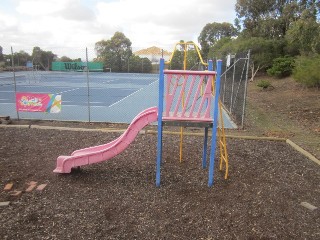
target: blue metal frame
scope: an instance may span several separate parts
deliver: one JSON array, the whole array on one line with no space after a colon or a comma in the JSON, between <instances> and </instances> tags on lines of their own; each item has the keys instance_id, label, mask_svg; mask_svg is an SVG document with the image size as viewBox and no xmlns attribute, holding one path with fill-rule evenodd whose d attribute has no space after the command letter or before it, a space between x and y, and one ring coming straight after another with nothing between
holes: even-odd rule
<instances>
[{"instance_id":1,"label":"blue metal frame","mask_svg":"<svg viewBox=\"0 0 320 240\"><path fill-rule=\"evenodd\" d=\"M207 149L208 133L208 127L205 127L204 140L203 152L202 163L202 167L205 168L206 168L207 164L206 161L207 163L206 157L207 159ZM209 60L208 65L208 69L209 71L213 71L213 61L211 60Z\"/></svg>"},{"instance_id":2,"label":"blue metal frame","mask_svg":"<svg viewBox=\"0 0 320 240\"><path fill-rule=\"evenodd\" d=\"M161 168L162 156L162 131L163 129L162 124L163 104L164 84L164 60L162 57L160 60L159 79L159 87L158 106L158 124L157 128L158 132L157 139L157 154L156 173L156 186L160 188L160 179L161 171L160 173Z\"/></svg>"},{"instance_id":3,"label":"blue metal frame","mask_svg":"<svg viewBox=\"0 0 320 240\"><path fill-rule=\"evenodd\" d=\"M207 164L206 162L207 160L206 161L207 155L207 149L208 133L208 127L205 127L204 142L203 152L202 163L202 168L205 169Z\"/></svg>"},{"instance_id":4,"label":"blue metal frame","mask_svg":"<svg viewBox=\"0 0 320 240\"><path fill-rule=\"evenodd\" d=\"M220 87L220 78L221 74L222 60L218 60L216 64L216 70L217 72L215 84L215 94L214 103L213 122L212 134L211 143L210 159L209 170L209 176L208 185L210 188L213 184L214 180L214 164L216 148L217 132L218 112L219 111L218 106Z\"/></svg>"},{"instance_id":5,"label":"blue metal frame","mask_svg":"<svg viewBox=\"0 0 320 240\"><path fill-rule=\"evenodd\" d=\"M163 109L164 81L164 59L160 59L159 80L159 85L158 108L158 122L157 131L158 129L157 138L157 148L156 171L156 186L160 187L161 174L162 152L162 144L163 124L162 119ZM211 144L210 158L209 169L209 175L208 186L211 187L214 181L214 165L216 148L218 115L219 110L218 106L220 87L220 81L222 62L221 60L218 60L216 64L216 72L215 91L213 115L213 122ZM205 127L204 145L203 152L203 157L202 164L203 168L206 168L207 138L208 140L208 127ZM211 71L213 70L213 65L212 61L209 61L208 70Z\"/></svg>"}]
</instances>

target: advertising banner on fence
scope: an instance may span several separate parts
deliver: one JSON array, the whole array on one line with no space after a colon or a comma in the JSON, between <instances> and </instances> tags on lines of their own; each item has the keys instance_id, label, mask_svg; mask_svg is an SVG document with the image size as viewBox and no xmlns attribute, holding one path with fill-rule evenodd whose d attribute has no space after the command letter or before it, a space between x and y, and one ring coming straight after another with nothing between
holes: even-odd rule
<instances>
[{"instance_id":1,"label":"advertising banner on fence","mask_svg":"<svg viewBox=\"0 0 320 240\"><path fill-rule=\"evenodd\" d=\"M58 62L52 62L52 70L55 71L76 71L80 72L87 71L87 67L90 72L102 72L103 70L103 63L101 62L60 62L56 61Z\"/></svg>"},{"instance_id":2,"label":"advertising banner on fence","mask_svg":"<svg viewBox=\"0 0 320 240\"><path fill-rule=\"evenodd\" d=\"M16 105L17 111L32 112L40 112L55 113L59 113L61 110L61 95L44 93L33 93L21 92L17 92L16 95Z\"/></svg>"}]
</instances>

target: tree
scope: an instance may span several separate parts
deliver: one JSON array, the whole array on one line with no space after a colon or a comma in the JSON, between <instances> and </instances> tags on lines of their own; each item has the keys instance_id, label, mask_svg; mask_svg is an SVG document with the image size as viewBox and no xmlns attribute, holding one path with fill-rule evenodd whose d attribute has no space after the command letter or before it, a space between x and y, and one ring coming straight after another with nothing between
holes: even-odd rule
<instances>
[{"instance_id":1,"label":"tree","mask_svg":"<svg viewBox=\"0 0 320 240\"><path fill-rule=\"evenodd\" d=\"M50 64L56 56L55 54L54 54L50 51L44 51L39 47L35 47L33 48L32 57L32 61L34 65L40 65L40 68L44 70L49 70L50 66Z\"/></svg>"},{"instance_id":2,"label":"tree","mask_svg":"<svg viewBox=\"0 0 320 240\"><path fill-rule=\"evenodd\" d=\"M141 70L141 58L139 56L133 55L129 58L128 66L128 70L126 71L130 72L139 73Z\"/></svg>"},{"instance_id":3,"label":"tree","mask_svg":"<svg viewBox=\"0 0 320 240\"><path fill-rule=\"evenodd\" d=\"M256 1L248 0L238 0L235 7L237 15L238 22L242 23L244 28L243 35L250 37L261 37L275 39L284 37L291 24L299 19L304 11L308 11L314 18L318 17L320 5L318 0L254 0Z\"/></svg>"},{"instance_id":4,"label":"tree","mask_svg":"<svg viewBox=\"0 0 320 240\"><path fill-rule=\"evenodd\" d=\"M232 37L236 36L238 32L236 28L231 24L226 22L221 23L213 22L214 23L209 23L205 25L205 26L202 30L198 38L204 58L207 58L209 51L210 47L211 47L218 41L225 37Z\"/></svg>"},{"instance_id":5,"label":"tree","mask_svg":"<svg viewBox=\"0 0 320 240\"><path fill-rule=\"evenodd\" d=\"M320 67L319 69L320 61L320 54L317 54L313 56L301 56L296 58L295 62L295 66L293 74L294 79L304 85L308 87L315 87L319 89L320 87Z\"/></svg>"},{"instance_id":6,"label":"tree","mask_svg":"<svg viewBox=\"0 0 320 240\"><path fill-rule=\"evenodd\" d=\"M287 48L289 53L293 55L297 55L298 53L302 55L306 55L310 53L320 53L320 25L308 12L304 12L301 18L297 21L293 23L287 32L285 38L288 42L288 46Z\"/></svg>"},{"instance_id":7,"label":"tree","mask_svg":"<svg viewBox=\"0 0 320 240\"><path fill-rule=\"evenodd\" d=\"M172 69L184 69L188 70L197 68L199 64L200 60L198 53L193 42L186 42L182 39L179 44L176 45L173 56L171 60L169 68Z\"/></svg>"},{"instance_id":8,"label":"tree","mask_svg":"<svg viewBox=\"0 0 320 240\"><path fill-rule=\"evenodd\" d=\"M140 58L139 56L133 55L129 58L128 67L128 72L141 73L150 73L152 70L152 65L151 61L147 58Z\"/></svg>"},{"instance_id":9,"label":"tree","mask_svg":"<svg viewBox=\"0 0 320 240\"><path fill-rule=\"evenodd\" d=\"M66 56L62 56L59 60L59 61L64 62L71 62L74 61L70 58Z\"/></svg>"},{"instance_id":10,"label":"tree","mask_svg":"<svg viewBox=\"0 0 320 240\"><path fill-rule=\"evenodd\" d=\"M232 39L226 42L225 39L220 40L221 42L225 40L224 44L222 43L220 48L213 52L212 58L222 58L226 56L231 53L239 53L251 50L250 68L251 72L251 80L252 82L258 71L262 70L265 71L272 66L272 60L276 58L284 55L283 48L284 50L285 41L281 39L277 40L276 39L254 38L256 37L250 38L239 37L236 39ZM217 45L221 43L218 42Z\"/></svg>"},{"instance_id":11,"label":"tree","mask_svg":"<svg viewBox=\"0 0 320 240\"><path fill-rule=\"evenodd\" d=\"M152 70L152 64L150 60L146 57L144 58L142 58L141 61L141 72L144 73L150 73Z\"/></svg>"},{"instance_id":12,"label":"tree","mask_svg":"<svg viewBox=\"0 0 320 240\"><path fill-rule=\"evenodd\" d=\"M210 47L208 55L208 59L220 58L225 56L230 53L235 51L233 44L233 40L232 39L228 37L224 37L218 41L212 46Z\"/></svg>"},{"instance_id":13,"label":"tree","mask_svg":"<svg viewBox=\"0 0 320 240\"><path fill-rule=\"evenodd\" d=\"M115 72L127 72L127 66L128 60L132 55L131 41L121 32L116 32L113 37L109 40L101 40L95 44L95 49L97 54L97 58L99 61L103 61L106 67L111 68Z\"/></svg>"},{"instance_id":14,"label":"tree","mask_svg":"<svg viewBox=\"0 0 320 240\"><path fill-rule=\"evenodd\" d=\"M29 54L26 52L22 50L18 52L15 52L14 55L14 61L16 66L26 66L27 62L27 61L31 61L32 60L30 54Z\"/></svg>"}]
</instances>

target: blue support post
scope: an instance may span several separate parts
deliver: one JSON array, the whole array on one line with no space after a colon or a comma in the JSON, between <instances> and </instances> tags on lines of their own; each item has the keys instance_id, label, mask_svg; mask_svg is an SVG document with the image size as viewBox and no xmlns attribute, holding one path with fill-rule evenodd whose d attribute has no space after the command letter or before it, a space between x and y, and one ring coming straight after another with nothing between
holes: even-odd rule
<instances>
[{"instance_id":1,"label":"blue support post","mask_svg":"<svg viewBox=\"0 0 320 240\"><path fill-rule=\"evenodd\" d=\"M204 143L203 151L202 164L202 168L205 169L207 164L206 163L207 159L206 161L207 153L207 147L208 131L208 127L205 127Z\"/></svg>"},{"instance_id":2,"label":"blue support post","mask_svg":"<svg viewBox=\"0 0 320 240\"><path fill-rule=\"evenodd\" d=\"M202 165L203 168L206 168L207 163L205 162L207 162L206 157L207 159L207 147L208 131L208 127L205 127L204 144L203 150ZM213 61L211 60L209 60L208 65L208 71L213 71Z\"/></svg>"},{"instance_id":3,"label":"blue support post","mask_svg":"<svg viewBox=\"0 0 320 240\"><path fill-rule=\"evenodd\" d=\"M210 188L213 184L214 180L214 163L215 159L217 131L218 114L219 108L218 110L218 106L220 87L220 78L221 74L222 60L218 60L217 62L216 69L217 72L215 84L215 94L214 103L213 122L212 134L211 145L210 157L209 170L209 176L208 185Z\"/></svg>"},{"instance_id":4,"label":"blue support post","mask_svg":"<svg viewBox=\"0 0 320 240\"><path fill-rule=\"evenodd\" d=\"M157 140L157 150L156 169L156 186L160 188L160 175L161 175L160 171L162 159L162 123L163 103L164 83L164 60L162 57L160 60L159 79L159 87L158 106L158 113Z\"/></svg>"},{"instance_id":5,"label":"blue support post","mask_svg":"<svg viewBox=\"0 0 320 240\"><path fill-rule=\"evenodd\" d=\"M213 71L213 61L211 60L209 60L208 65L208 71Z\"/></svg>"}]
</instances>

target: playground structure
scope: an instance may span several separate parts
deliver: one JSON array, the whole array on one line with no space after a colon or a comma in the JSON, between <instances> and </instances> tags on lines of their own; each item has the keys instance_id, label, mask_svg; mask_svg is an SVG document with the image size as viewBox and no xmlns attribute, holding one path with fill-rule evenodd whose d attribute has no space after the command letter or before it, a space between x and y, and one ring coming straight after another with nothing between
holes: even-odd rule
<instances>
[{"instance_id":1,"label":"playground structure","mask_svg":"<svg viewBox=\"0 0 320 240\"><path fill-rule=\"evenodd\" d=\"M180 139L180 162L182 158L182 149L183 127L204 127L204 140L202 162L202 167L206 169L207 161L208 129L212 128L211 146L208 176L208 186L212 186L214 181L214 165L217 140L217 134L220 150L220 171L225 165L225 180L228 175L228 160L225 136L223 126L222 109L222 105L219 101L219 96L221 69L222 62L219 59L216 64L216 71L213 71L213 62L211 61L207 64L203 62L199 51L197 50L202 63L208 67L207 71L166 70L164 59L160 59L159 88L159 92L158 107L149 108L143 111L136 116L123 134L115 140L109 143L75 151L69 156L58 156L55 173L70 173L72 168L83 166L108 160L124 151L135 138L141 129L153 122L157 121L158 125L156 169L156 187L160 186L160 177L162 158L162 146L163 126L181 126ZM191 44L189 42L183 44Z\"/></svg>"}]
</instances>

